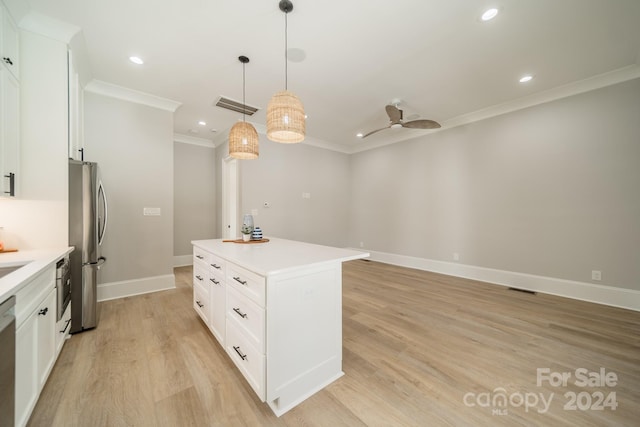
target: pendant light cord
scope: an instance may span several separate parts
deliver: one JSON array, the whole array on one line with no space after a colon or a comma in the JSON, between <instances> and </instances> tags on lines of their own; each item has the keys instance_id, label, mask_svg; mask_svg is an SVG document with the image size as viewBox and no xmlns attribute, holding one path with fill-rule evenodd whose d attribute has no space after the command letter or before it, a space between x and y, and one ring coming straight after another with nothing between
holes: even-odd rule
<instances>
[{"instance_id":1,"label":"pendant light cord","mask_svg":"<svg viewBox=\"0 0 640 427\"><path fill-rule=\"evenodd\" d=\"M288 90L288 22L287 18L288 12L285 12L285 90Z\"/></svg>"},{"instance_id":2,"label":"pendant light cord","mask_svg":"<svg viewBox=\"0 0 640 427\"><path fill-rule=\"evenodd\" d=\"M246 105L245 98L245 65L246 65L243 61L243 122L245 122Z\"/></svg>"}]
</instances>

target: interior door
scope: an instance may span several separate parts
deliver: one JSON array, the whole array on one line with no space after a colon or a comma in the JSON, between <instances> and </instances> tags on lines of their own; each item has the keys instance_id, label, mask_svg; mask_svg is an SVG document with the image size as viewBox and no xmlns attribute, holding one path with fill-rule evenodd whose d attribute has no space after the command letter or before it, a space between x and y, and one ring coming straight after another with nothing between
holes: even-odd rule
<instances>
[{"instance_id":1,"label":"interior door","mask_svg":"<svg viewBox=\"0 0 640 427\"><path fill-rule=\"evenodd\" d=\"M229 157L222 160L222 183L223 201L222 206L223 214L222 233L224 239L236 239L239 231L238 226L238 163L236 159Z\"/></svg>"}]
</instances>

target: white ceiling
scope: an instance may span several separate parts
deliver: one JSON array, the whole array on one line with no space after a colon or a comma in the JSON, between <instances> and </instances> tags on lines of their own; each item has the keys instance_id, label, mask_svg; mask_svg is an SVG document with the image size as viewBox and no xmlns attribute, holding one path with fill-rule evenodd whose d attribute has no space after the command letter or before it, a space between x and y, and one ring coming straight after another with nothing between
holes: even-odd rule
<instances>
[{"instance_id":1,"label":"white ceiling","mask_svg":"<svg viewBox=\"0 0 640 427\"><path fill-rule=\"evenodd\" d=\"M354 135L385 126L388 120L383 107L395 99L400 99L405 119L426 118L450 127L471 113L527 99L576 82L623 68L640 77L640 0L347 0L340 2L293 0L294 10L289 15L289 47L302 50L307 56L302 62L289 61L289 87L306 105L308 141L333 146L348 152L430 132L404 129L384 131L363 140ZM212 106L220 95L242 100L242 66L237 57L244 54L251 59L246 68L246 102L262 109L249 120L264 126L266 106L271 96L284 87L284 14L278 9L278 0L26 0L31 10L82 28L93 78L181 102L175 114L175 132L212 140L232 126L241 115ZM499 7L500 13L493 21L483 22L478 18L488 7ZM138 67L127 60L132 54L142 57L146 63ZM531 73L535 78L527 84L517 83L520 75ZM207 126L198 126L199 119L207 122Z\"/></svg>"}]
</instances>

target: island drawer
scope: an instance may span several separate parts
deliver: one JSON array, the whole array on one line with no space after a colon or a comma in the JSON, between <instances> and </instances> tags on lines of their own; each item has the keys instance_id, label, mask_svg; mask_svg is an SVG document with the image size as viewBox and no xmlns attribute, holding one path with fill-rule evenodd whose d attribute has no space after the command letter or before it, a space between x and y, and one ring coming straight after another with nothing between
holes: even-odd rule
<instances>
[{"instance_id":1,"label":"island drawer","mask_svg":"<svg viewBox=\"0 0 640 427\"><path fill-rule=\"evenodd\" d=\"M198 284L194 284L193 301L193 306L195 310L200 316L208 326L210 313L209 312L209 294L208 289Z\"/></svg>"},{"instance_id":2,"label":"island drawer","mask_svg":"<svg viewBox=\"0 0 640 427\"><path fill-rule=\"evenodd\" d=\"M202 263L206 265L209 265L210 253L202 249L195 246L193 248L194 266L198 263Z\"/></svg>"},{"instance_id":3,"label":"island drawer","mask_svg":"<svg viewBox=\"0 0 640 427\"><path fill-rule=\"evenodd\" d=\"M227 263L227 283L231 286L238 290L260 306L264 308L265 306L265 278L232 263Z\"/></svg>"},{"instance_id":4,"label":"island drawer","mask_svg":"<svg viewBox=\"0 0 640 427\"><path fill-rule=\"evenodd\" d=\"M225 278L226 266L226 262L221 258L213 254L209 254L208 263L209 268L212 273L223 279Z\"/></svg>"},{"instance_id":5,"label":"island drawer","mask_svg":"<svg viewBox=\"0 0 640 427\"><path fill-rule=\"evenodd\" d=\"M206 287L206 280L209 275L206 268L199 263L194 263L193 268L193 282L194 286L198 285Z\"/></svg>"},{"instance_id":6,"label":"island drawer","mask_svg":"<svg viewBox=\"0 0 640 427\"><path fill-rule=\"evenodd\" d=\"M263 354L265 351L265 342L264 338L265 332L265 313L263 309L233 288L229 287L227 291L227 298L226 303L227 311L226 313L227 321L235 323L254 347Z\"/></svg>"}]
</instances>

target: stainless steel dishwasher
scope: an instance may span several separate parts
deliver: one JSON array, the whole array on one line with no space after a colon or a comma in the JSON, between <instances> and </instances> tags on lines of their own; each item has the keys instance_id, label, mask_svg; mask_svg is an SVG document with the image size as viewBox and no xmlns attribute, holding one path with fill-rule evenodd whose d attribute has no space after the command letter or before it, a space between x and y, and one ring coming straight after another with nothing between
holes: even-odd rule
<instances>
[{"instance_id":1,"label":"stainless steel dishwasher","mask_svg":"<svg viewBox=\"0 0 640 427\"><path fill-rule=\"evenodd\" d=\"M15 299L14 295L0 304L0 415L0 427L13 427L15 420L15 347L16 326L14 313Z\"/></svg>"}]
</instances>

